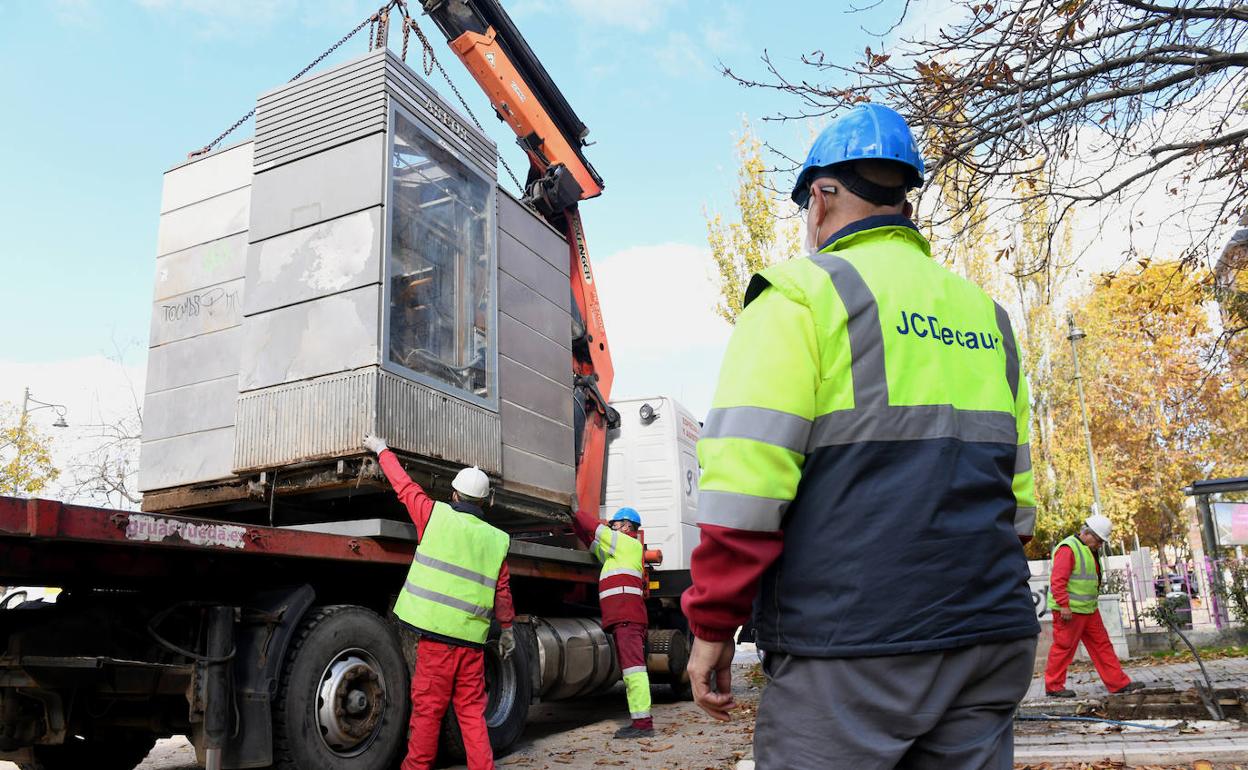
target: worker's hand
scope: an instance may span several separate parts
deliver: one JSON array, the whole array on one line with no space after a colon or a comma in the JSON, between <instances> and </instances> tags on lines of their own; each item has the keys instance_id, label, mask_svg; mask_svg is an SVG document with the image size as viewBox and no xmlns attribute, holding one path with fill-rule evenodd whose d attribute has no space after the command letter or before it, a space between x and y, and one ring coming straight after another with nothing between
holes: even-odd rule
<instances>
[{"instance_id":1,"label":"worker's hand","mask_svg":"<svg viewBox=\"0 0 1248 770\"><path fill-rule=\"evenodd\" d=\"M1073 614L1070 608L1060 608L1060 616L1064 622L1068 622L1072 620Z\"/></svg>"},{"instance_id":2,"label":"worker's hand","mask_svg":"<svg viewBox=\"0 0 1248 770\"><path fill-rule=\"evenodd\" d=\"M364 448L373 453L379 454L388 448L384 439L371 433L365 436L362 441Z\"/></svg>"},{"instance_id":3,"label":"worker's hand","mask_svg":"<svg viewBox=\"0 0 1248 770\"><path fill-rule=\"evenodd\" d=\"M689 675L695 703L716 720L726 721L730 719L730 710L736 707L731 690L731 666L735 651L734 641L711 642L695 637L687 669Z\"/></svg>"},{"instance_id":4,"label":"worker's hand","mask_svg":"<svg viewBox=\"0 0 1248 770\"><path fill-rule=\"evenodd\" d=\"M509 659L515 649L516 644L514 634L514 629L510 627L502 630L499 640L499 650L501 657L505 660Z\"/></svg>"}]
</instances>

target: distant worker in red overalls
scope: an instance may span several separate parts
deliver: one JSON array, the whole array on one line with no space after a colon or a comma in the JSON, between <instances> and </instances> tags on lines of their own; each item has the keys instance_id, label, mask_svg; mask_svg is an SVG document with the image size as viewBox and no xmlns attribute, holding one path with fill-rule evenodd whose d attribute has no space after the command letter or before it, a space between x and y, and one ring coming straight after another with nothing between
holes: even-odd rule
<instances>
[{"instance_id":1,"label":"distant worker in red overalls","mask_svg":"<svg viewBox=\"0 0 1248 770\"><path fill-rule=\"evenodd\" d=\"M1091 658L1100 677L1111 693L1124 693L1142 689L1145 685L1130 680L1121 667L1098 610L1098 601L1101 572L1099 549L1111 537L1112 525L1108 518L1098 513L1087 518L1080 533L1063 539L1053 550L1048 607L1053 616L1053 643L1050 649L1045 674L1045 693L1052 697L1075 697L1077 693L1065 687L1067 671L1081 640Z\"/></svg>"},{"instance_id":2,"label":"distant worker in red overalls","mask_svg":"<svg viewBox=\"0 0 1248 770\"><path fill-rule=\"evenodd\" d=\"M619 663L625 683L631 723L619 729L613 737L623 739L646 737L654 735L645 651L648 617L644 600L644 547L639 538L641 519L636 510L627 507L617 510L607 527L590 514L578 510L574 520L575 532L602 564L599 585L599 598L603 628L614 637Z\"/></svg>"},{"instance_id":3,"label":"distant worker in red overalls","mask_svg":"<svg viewBox=\"0 0 1248 770\"><path fill-rule=\"evenodd\" d=\"M410 478L382 439L371 434L363 439L364 448L377 454L382 469L416 525L418 544L408 576L393 610L399 620L420 636L412 687L412 709L407 755L400 770L428 770L436 759L441 723L449 704L453 702L470 770L492 770L494 763L484 712L486 707L484 648L493 615L503 628L498 647L504 660L514 651L513 610L506 559L510 536L483 521L482 505L489 495L489 478L476 467L462 469L452 482L452 503L435 502Z\"/></svg>"}]
</instances>

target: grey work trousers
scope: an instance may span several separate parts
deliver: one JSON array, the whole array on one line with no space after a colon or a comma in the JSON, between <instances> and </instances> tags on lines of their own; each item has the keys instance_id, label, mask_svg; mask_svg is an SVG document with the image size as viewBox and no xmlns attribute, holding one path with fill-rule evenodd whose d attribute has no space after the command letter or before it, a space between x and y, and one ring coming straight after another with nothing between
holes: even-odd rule
<instances>
[{"instance_id":1,"label":"grey work trousers","mask_svg":"<svg viewBox=\"0 0 1248 770\"><path fill-rule=\"evenodd\" d=\"M1011 770L1013 763L1013 716L1031 681L1037 642L1035 637L937 652L861 658L814 658L767 652L763 667L770 680L759 703L753 750L758 770L826 770L836 768L863 770L921 769L962 770Z\"/></svg>"}]
</instances>

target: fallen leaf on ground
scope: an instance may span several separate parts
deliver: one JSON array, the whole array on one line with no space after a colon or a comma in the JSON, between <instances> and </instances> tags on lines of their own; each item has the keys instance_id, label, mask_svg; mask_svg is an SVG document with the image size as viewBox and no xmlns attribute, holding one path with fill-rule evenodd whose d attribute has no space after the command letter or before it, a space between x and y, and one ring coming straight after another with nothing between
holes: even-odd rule
<instances>
[{"instance_id":1,"label":"fallen leaf on ground","mask_svg":"<svg viewBox=\"0 0 1248 770\"><path fill-rule=\"evenodd\" d=\"M641 750L646 752L655 753L669 750L673 748L674 744L669 743L659 747L654 747L646 745L641 746Z\"/></svg>"}]
</instances>

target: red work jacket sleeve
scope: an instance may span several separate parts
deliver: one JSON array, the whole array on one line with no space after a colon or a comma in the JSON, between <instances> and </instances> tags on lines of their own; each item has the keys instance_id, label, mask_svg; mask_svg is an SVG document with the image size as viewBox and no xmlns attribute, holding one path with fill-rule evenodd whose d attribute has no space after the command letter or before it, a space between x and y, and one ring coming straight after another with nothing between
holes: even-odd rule
<instances>
[{"instance_id":1,"label":"red work jacket sleeve","mask_svg":"<svg viewBox=\"0 0 1248 770\"><path fill-rule=\"evenodd\" d=\"M408 476L393 451L386 449L379 454L379 464L395 491L399 499L403 503L416 527L418 541L422 539L434 506L434 500L427 495L423 489Z\"/></svg>"},{"instance_id":2,"label":"red work jacket sleeve","mask_svg":"<svg viewBox=\"0 0 1248 770\"><path fill-rule=\"evenodd\" d=\"M1058 548L1053 558L1052 571L1050 581L1050 590L1055 602L1062 608L1069 608L1068 583L1073 570L1074 562L1074 555L1069 546L1063 546Z\"/></svg>"},{"instance_id":3,"label":"red work jacket sleeve","mask_svg":"<svg viewBox=\"0 0 1248 770\"><path fill-rule=\"evenodd\" d=\"M511 627L515 615L513 602L509 584L510 577L507 563L504 560L497 578L494 605L494 614L503 629Z\"/></svg>"},{"instance_id":4,"label":"red work jacket sleeve","mask_svg":"<svg viewBox=\"0 0 1248 770\"><path fill-rule=\"evenodd\" d=\"M600 522L593 515L583 511L577 510L573 519L573 525L575 534L586 546L590 546L594 540L596 531Z\"/></svg>"}]
</instances>

